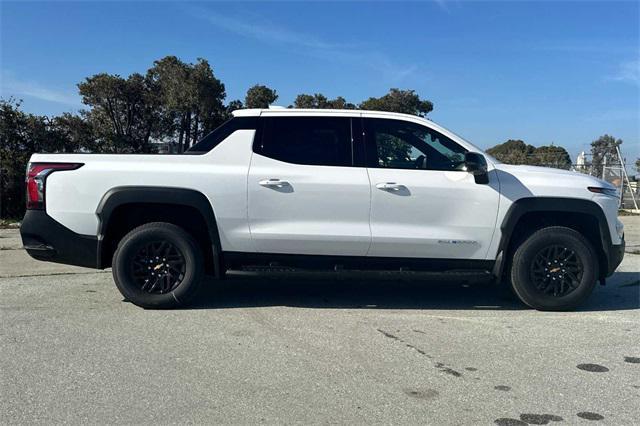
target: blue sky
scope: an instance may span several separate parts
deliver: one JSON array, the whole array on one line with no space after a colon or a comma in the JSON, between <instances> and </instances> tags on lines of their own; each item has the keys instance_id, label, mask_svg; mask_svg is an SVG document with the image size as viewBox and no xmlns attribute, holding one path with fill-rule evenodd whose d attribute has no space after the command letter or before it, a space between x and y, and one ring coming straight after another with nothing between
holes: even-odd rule
<instances>
[{"instance_id":1,"label":"blue sky","mask_svg":"<svg viewBox=\"0 0 640 426\"><path fill-rule=\"evenodd\" d=\"M123 75L145 71L155 59L172 54L192 63L198 56L208 59L227 89L227 100L243 98L246 89L257 82L275 88L280 96L277 104L290 105L296 94L320 92L330 97L343 96L353 102L385 94L390 87L413 89L436 105L429 117L484 148L514 137L535 145L554 143L567 147L573 157L604 132L623 139L625 155L636 158L640 153L640 2L569 1L499 1L489 2L441 0L437 1L227 2L1 2L1 96L23 98L25 110L40 114L56 114L82 108L75 85L90 74L106 72Z\"/></svg>"}]
</instances>

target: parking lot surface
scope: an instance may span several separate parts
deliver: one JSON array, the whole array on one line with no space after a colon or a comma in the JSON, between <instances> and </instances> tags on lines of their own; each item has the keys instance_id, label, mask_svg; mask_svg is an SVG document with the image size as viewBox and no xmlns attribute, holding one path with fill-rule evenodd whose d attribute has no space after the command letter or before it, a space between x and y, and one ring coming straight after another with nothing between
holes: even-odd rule
<instances>
[{"instance_id":1,"label":"parking lot surface","mask_svg":"<svg viewBox=\"0 0 640 426\"><path fill-rule=\"evenodd\" d=\"M316 424L320 423L471 424L640 424L640 255L630 253L605 287L598 286L589 300L578 312L552 313L529 310L492 285L481 284L338 280L290 280L231 278L220 285L212 286L191 310L146 311L122 300L108 271L97 271L32 261L21 248L17 230L0 230L0 331L1 347L0 418L3 423L117 423ZM640 243L638 217L624 218L630 252Z\"/></svg>"}]
</instances>

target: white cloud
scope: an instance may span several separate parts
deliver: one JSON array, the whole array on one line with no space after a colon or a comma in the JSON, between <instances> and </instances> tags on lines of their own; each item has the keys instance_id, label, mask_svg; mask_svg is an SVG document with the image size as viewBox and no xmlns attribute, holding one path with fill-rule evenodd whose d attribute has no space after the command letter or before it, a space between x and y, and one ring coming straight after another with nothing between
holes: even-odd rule
<instances>
[{"instance_id":1,"label":"white cloud","mask_svg":"<svg viewBox=\"0 0 640 426\"><path fill-rule=\"evenodd\" d=\"M624 62L620 65L618 71L612 76L609 78L612 80L631 83L636 84L640 84L640 58L635 60Z\"/></svg>"},{"instance_id":2,"label":"white cloud","mask_svg":"<svg viewBox=\"0 0 640 426\"><path fill-rule=\"evenodd\" d=\"M0 93L4 99L12 96L18 98L22 96L35 98L41 100L63 104L77 107L81 107L82 105L79 95L70 92L66 92L43 86L37 82L17 79L12 72L4 70L0 72Z\"/></svg>"},{"instance_id":3,"label":"white cloud","mask_svg":"<svg viewBox=\"0 0 640 426\"><path fill-rule=\"evenodd\" d=\"M381 73L394 82L400 82L418 70L416 65L398 65L386 55L378 51L368 50L364 46L351 44L331 43L310 34L295 31L263 21L241 19L199 8L191 8L191 14L207 21L217 27L243 37L255 39L259 42L287 46L299 54L311 56L330 61L360 63Z\"/></svg>"}]
</instances>

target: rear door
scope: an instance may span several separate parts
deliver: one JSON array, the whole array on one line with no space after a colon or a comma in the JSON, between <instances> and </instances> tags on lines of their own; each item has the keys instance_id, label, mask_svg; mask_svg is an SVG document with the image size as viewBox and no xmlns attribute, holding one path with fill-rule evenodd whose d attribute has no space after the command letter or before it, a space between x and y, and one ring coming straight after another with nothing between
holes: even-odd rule
<instances>
[{"instance_id":1,"label":"rear door","mask_svg":"<svg viewBox=\"0 0 640 426\"><path fill-rule=\"evenodd\" d=\"M371 190L366 168L354 166L354 144L352 119L359 120L357 116L352 117L336 116L286 116L276 114L260 118L259 131L255 138L248 180L248 216L251 236L256 252L316 255L337 255L366 256L371 240L369 221L370 196ZM362 135L356 131L356 139Z\"/></svg>"},{"instance_id":2,"label":"rear door","mask_svg":"<svg viewBox=\"0 0 640 426\"><path fill-rule=\"evenodd\" d=\"M379 118L367 118L363 120L365 128L368 170L372 187L371 219L372 241L369 256L453 259L484 259L495 229L499 197L499 187L494 173L490 173L489 184L477 184L472 175L464 170L464 155L467 149L446 136L424 125L409 121Z\"/></svg>"}]
</instances>

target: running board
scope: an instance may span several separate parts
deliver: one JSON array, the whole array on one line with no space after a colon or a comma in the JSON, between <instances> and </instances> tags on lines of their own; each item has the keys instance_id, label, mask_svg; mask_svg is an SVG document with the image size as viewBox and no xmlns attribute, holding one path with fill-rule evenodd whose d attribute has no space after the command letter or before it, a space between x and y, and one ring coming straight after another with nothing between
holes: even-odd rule
<instances>
[{"instance_id":1,"label":"running board","mask_svg":"<svg viewBox=\"0 0 640 426\"><path fill-rule=\"evenodd\" d=\"M364 270L346 269L340 268L337 264L334 270L325 270L305 269L281 266L270 266L259 265L255 266L244 266L240 269L231 269L227 270L227 275L232 276L247 277L264 276L287 277L336 277L345 278L349 277L358 278L379 278L429 280L452 281L489 280L494 277L491 272L486 270L458 270L436 271L422 271L405 269L401 268L397 270Z\"/></svg>"}]
</instances>

